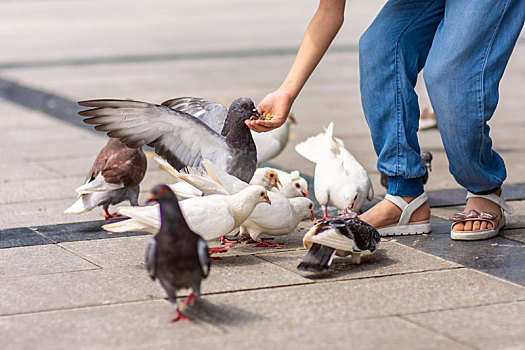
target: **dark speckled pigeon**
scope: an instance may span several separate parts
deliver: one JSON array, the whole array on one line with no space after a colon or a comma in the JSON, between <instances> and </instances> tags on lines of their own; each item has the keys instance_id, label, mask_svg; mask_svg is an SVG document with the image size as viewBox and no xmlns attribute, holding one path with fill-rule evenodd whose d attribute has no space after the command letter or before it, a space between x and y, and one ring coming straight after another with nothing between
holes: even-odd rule
<instances>
[{"instance_id":1,"label":"dark speckled pigeon","mask_svg":"<svg viewBox=\"0 0 525 350\"><path fill-rule=\"evenodd\" d=\"M176 299L176 293L179 289L191 288L192 292L182 303L183 308L189 304L193 304L200 293L201 280L208 276L210 268L210 258L207 245L204 239L189 228L184 218L175 195L167 185L157 185L152 190L148 202L154 201L159 203L160 208L161 226L159 232L151 240L146 251L146 264L149 275L154 281L157 277L160 283L167 293L169 301L176 309L176 316L171 322L180 321L185 322L192 319L180 312Z\"/></svg>"},{"instance_id":2,"label":"dark speckled pigeon","mask_svg":"<svg viewBox=\"0 0 525 350\"><path fill-rule=\"evenodd\" d=\"M119 215L108 213L109 205L117 204L127 199L133 207L138 205L139 185L144 177L147 166L147 160L141 148L132 149L127 147L117 139L111 137L105 146L99 153L91 169L88 174L84 185L76 189L79 197L75 203L65 210L65 213L80 214L88 211L98 206L102 206L104 210L103 216L107 219Z\"/></svg>"},{"instance_id":3,"label":"dark speckled pigeon","mask_svg":"<svg viewBox=\"0 0 525 350\"><path fill-rule=\"evenodd\" d=\"M303 238L303 244L309 251L297 267L300 270L312 272L322 272L330 267L334 255L343 256L352 255L352 261L358 265L361 261L361 255L370 253L376 250L380 240L380 236L377 230L367 223L355 217L349 216L339 216L320 221L307 232Z\"/></svg>"},{"instance_id":4,"label":"dark speckled pigeon","mask_svg":"<svg viewBox=\"0 0 525 350\"><path fill-rule=\"evenodd\" d=\"M118 138L129 147L139 147L146 145L153 147L156 152L178 170L184 167L201 167L203 158L209 160L228 173L246 182L250 181L256 168L257 160L256 147L249 129L243 122L248 119L261 118L250 98L238 98L232 102L228 110L218 103L201 99L200 110L202 115L197 115L195 104L174 109L167 106L128 100L94 100L78 102L81 106L94 108L79 112L81 116L87 117L84 122L95 125L96 130L107 132L109 136Z\"/></svg>"}]
</instances>

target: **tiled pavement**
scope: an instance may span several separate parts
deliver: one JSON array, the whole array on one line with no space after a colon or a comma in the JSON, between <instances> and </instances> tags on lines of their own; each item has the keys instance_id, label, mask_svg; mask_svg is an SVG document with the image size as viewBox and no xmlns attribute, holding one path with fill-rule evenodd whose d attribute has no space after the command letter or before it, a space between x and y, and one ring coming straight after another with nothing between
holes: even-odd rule
<instances>
[{"instance_id":1,"label":"tiled pavement","mask_svg":"<svg viewBox=\"0 0 525 350\"><path fill-rule=\"evenodd\" d=\"M150 280L144 270L144 252L149 236L141 233L111 234L102 231L98 209L79 217L63 214L106 137L78 124L74 101L98 97L133 98L156 102L180 95L204 96L226 102L240 95L250 95L257 101L280 82L317 1L185 2L100 2L40 0L0 3L0 98L0 146L0 345L6 349L123 349L146 348L304 349L329 347L339 349L420 349L525 348L525 261L524 176L523 112L525 105L521 86L525 73L525 45L519 42L501 86L501 102L492 124L495 144L507 162L509 177L505 193L516 209L501 236L484 242L453 242L448 238L446 216L460 209L462 196L449 173L437 131L421 133L421 145L434 153L434 166L428 186L433 204L432 235L383 240L375 256L379 259L356 266L343 258L335 259L332 269L320 277L301 273L294 267L304 254L300 240L309 223L305 221L296 232L283 238L283 249L237 246L213 263L211 276L203 282L203 299L187 312L198 318L191 324L169 324L173 312L159 286ZM289 147L272 163L287 170L296 168L311 176L314 167L292 151L296 142L319 131L331 119L337 124L337 133L370 173L378 197L384 194L375 167L375 157L359 104L356 45L358 37L380 7L382 1L353 1L348 4L345 28L296 103L295 114L300 118ZM171 179L152 163L142 187L141 202L151 185Z\"/></svg>"}]
</instances>

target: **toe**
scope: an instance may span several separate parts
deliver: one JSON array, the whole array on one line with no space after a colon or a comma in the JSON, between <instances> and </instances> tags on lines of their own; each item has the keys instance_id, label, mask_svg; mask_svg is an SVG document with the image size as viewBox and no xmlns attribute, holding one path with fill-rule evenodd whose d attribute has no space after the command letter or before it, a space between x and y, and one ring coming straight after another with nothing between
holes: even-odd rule
<instances>
[{"instance_id":1,"label":"toe","mask_svg":"<svg viewBox=\"0 0 525 350\"><path fill-rule=\"evenodd\" d=\"M475 231L480 230L481 222L479 221L474 221L472 224L472 231Z\"/></svg>"},{"instance_id":2,"label":"toe","mask_svg":"<svg viewBox=\"0 0 525 350\"><path fill-rule=\"evenodd\" d=\"M467 221L466 223L465 221L464 230L465 231L472 231L472 227L473 223L472 221Z\"/></svg>"},{"instance_id":3,"label":"toe","mask_svg":"<svg viewBox=\"0 0 525 350\"><path fill-rule=\"evenodd\" d=\"M453 229L456 231L463 231L464 229L464 224L463 222L459 222L457 223L453 226Z\"/></svg>"},{"instance_id":4,"label":"toe","mask_svg":"<svg viewBox=\"0 0 525 350\"><path fill-rule=\"evenodd\" d=\"M480 230L484 230L488 228L488 225L489 223L485 221L482 221L480 225L480 229L479 227Z\"/></svg>"}]
</instances>

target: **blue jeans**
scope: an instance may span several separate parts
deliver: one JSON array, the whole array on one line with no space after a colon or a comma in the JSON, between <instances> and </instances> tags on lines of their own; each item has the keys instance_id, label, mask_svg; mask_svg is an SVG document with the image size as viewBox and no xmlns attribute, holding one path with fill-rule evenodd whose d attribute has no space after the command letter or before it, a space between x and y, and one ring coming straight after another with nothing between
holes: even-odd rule
<instances>
[{"instance_id":1,"label":"blue jeans","mask_svg":"<svg viewBox=\"0 0 525 350\"><path fill-rule=\"evenodd\" d=\"M374 21L362 36L359 43L360 83L363 110L370 129L375 150L378 156L377 169L387 175L389 184L387 193L399 196L415 196L423 193L422 177L425 171L422 165L417 135L419 118L418 98L414 90L418 74L424 68L424 80L434 111L450 166L450 171L458 183L473 193L486 194L496 191L506 178L505 164L500 156L493 150L487 122L491 119L498 101L498 86L525 20L525 0L389 0Z\"/></svg>"}]
</instances>

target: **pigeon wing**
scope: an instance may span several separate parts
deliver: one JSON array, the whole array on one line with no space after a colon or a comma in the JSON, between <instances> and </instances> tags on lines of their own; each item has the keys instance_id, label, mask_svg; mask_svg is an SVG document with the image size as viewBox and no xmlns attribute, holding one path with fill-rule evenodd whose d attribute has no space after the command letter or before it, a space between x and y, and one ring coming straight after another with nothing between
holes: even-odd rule
<instances>
[{"instance_id":1,"label":"pigeon wing","mask_svg":"<svg viewBox=\"0 0 525 350\"><path fill-rule=\"evenodd\" d=\"M155 237L152 237L148 245L146 252L146 265L149 276L154 280L155 280L156 274L156 263L157 249L157 245Z\"/></svg>"},{"instance_id":2,"label":"pigeon wing","mask_svg":"<svg viewBox=\"0 0 525 350\"><path fill-rule=\"evenodd\" d=\"M80 116L85 116L84 122L88 124L94 124L97 130L107 132L108 136L118 138L130 148L136 148L146 145L153 147L156 153L168 160L177 170L185 166L198 167L202 159L208 159L220 166L225 166L231 158L231 152L223 137L200 120L186 113L163 106L143 102L128 100L91 100L78 102L82 106L95 108L79 112Z\"/></svg>"},{"instance_id":3,"label":"pigeon wing","mask_svg":"<svg viewBox=\"0 0 525 350\"><path fill-rule=\"evenodd\" d=\"M228 112L226 107L220 103L203 98L189 97L179 97L163 102L162 105L173 109L179 111L187 113L201 120L212 129L218 133L221 134Z\"/></svg>"}]
</instances>

